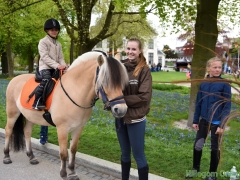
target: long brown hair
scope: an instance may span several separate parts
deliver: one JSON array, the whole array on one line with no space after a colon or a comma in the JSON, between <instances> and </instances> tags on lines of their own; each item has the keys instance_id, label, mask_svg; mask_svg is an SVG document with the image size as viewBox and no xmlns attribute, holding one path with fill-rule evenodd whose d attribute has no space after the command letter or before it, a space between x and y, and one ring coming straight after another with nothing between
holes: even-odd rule
<instances>
[{"instance_id":1,"label":"long brown hair","mask_svg":"<svg viewBox=\"0 0 240 180\"><path fill-rule=\"evenodd\" d=\"M141 69L145 66L149 67L147 64L146 59L143 54L143 48L142 44L140 40L136 38L130 38L127 42L133 41L138 43L138 46L141 51L140 55L139 53L139 58L137 64L138 62L138 64L135 69L133 73L133 77L134 75L135 77L140 73Z\"/></svg>"}]
</instances>

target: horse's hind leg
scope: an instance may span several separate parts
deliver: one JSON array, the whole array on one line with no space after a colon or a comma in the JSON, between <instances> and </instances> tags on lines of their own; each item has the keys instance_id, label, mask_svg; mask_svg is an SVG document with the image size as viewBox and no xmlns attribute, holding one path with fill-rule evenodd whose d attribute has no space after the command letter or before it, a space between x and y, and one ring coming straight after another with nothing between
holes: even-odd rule
<instances>
[{"instance_id":1,"label":"horse's hind leg","mask_svg":"<svg viewBox=\"0 0 240 180\"><path fill-rule=\"evenodd\" d=\"M9 145L10 147L10 141L13 129L13 128L15 121L10 122L10 121L9 117L6 125L5 128L5 138L4 153L4 157L3 162L4 164L8 164L12 163L12 161L10 157L10 150Z\"/></svg>"},{"instance_id":2,"label":"horse's hind leg","mask_svg":"<svg viewBox=\"0 0 240 180\"><path fill-rule=\"evenodd\" d=\"M30 164L34 165L39 163L39 162L35 156L34 155L32 150L31 141L32 130L34 125L32 122L28 121L26 121L26 124L24 130L25 139L27 155L29 158Z\"/></svg>"},{"instance_id":3,"label":"horse's hind leg","mask_svg":"<svg viewBox=\"0 0 240 180\"><path fill-rule=\"evenodd\" d=\"M13 145L13 150L17 152L18 151L24 148L23 138L23 129L24 121L23 116L20 112L13 108L10 111L7 107L7 123L5 127L5 136L4 155L3 164L8 164L12 163L10 156L10 147L9 149L10 143ZM13 137L12 135L13 133Z\"/></svg>"},{"instance_id":4,"label":"horse's hind leg","mask_svg":"<svg viewBox=\"0 0 240 180\"><path fill-rule=\"evenodd\" d=\"M74 130L72 133L72 138L70 142L70 148L69 163L68 167L71 172L68 176L68 179L75 180L79 180L79 179L75 171L75 158L77 150L77 146L78 144L79 138L83 130L83 127L80 127L80 130L79 128Z\"/></svg>"},{"instance_id":5,"label":"horse's hind leg","mask_svg":"<svg viewBox=\"0 0 240 180\"><path fill-rule=\"evenodd\" d=\"M8 120L6 125L5 128L5 138L4 153L4 157L3 162L4 164L8 164L12 163L12 161L10 157L10 147L9 149L10 143L10 139L12 134L13 128L15 122L14 120L14 123L10 123L9 121L11 120Z\"/></svg>"}]
</instances>

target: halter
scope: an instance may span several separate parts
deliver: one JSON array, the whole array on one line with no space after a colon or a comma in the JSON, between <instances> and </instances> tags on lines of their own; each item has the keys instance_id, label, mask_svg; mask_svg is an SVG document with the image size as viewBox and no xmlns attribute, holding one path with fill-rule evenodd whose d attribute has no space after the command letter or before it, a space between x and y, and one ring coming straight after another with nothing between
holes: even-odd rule
<instances>
[{"instance_id":1,"label":"halter","mask_svg":"<svg viewBox=\"0 0 240 180\"><path fill-rule=\"evenodd\" d=\"M123 104L127 102L123 99L125 97L123 96L119 96L111 100L108 100L107 96L102 86L98 89L96 89L96 95L92 101L91 105L89 106L82 106L77 104L69 95L64 88L61 79L61 75L60 77L60 83L61 87L68 98L77 106L81 108L87 109L91 108L96 105L95 104L96 102L99 98L98 94L100 93L102 98L102 100L104 104L104 110L109 111L111 110L111 107L117 104ZM99 65L96 70L96 73L95 86L98 78L99 70L100 70Z\"/></svg>"},{"instance_id":2,"label":"halter","mask_svg":"<svg viewBox=\"0 0 240 180\"><path fill-rule=\"evenodd\" d=\"M96 95L99 100L99 95L98 95L100 92L102 99L102 100L104 104L104 110L109 111L111 110L111 107L117 104L125 104L126 102L123 98L125 97L123 96L119 96L111 100L108 100L107 96L102 86L98 89L96 89ZM98 78L99 70L100 70L99 65L96 70L96 75L95 86L96 84Z\"/></svg>"},{"instance_id":3,"label":"halter","mask_svg":"<svg viewBox=\"0 0 240 180\"><path fill-rule=\"evenodd\" d=\"M127 102L123 99L125 97L123 96L119 96L111 100L108 100L107 96L102 87L99 89L98 88L98 92L101 94L102 100L104 104L104 110L109 111L111 110L111 107L117 104L123 104Z\"/></svg>"}]
</instances>

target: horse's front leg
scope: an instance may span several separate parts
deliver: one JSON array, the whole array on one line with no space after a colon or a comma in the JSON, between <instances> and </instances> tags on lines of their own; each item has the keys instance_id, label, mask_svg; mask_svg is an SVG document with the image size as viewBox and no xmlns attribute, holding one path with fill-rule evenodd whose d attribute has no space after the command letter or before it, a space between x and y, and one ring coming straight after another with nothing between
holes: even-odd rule
<instances>
[{"instance_id":1,"label":"horse's front leg","mask_svg":"<svg viewBox=\"0 0 240 180\"><path fill-rule=\"evenodd\" d=\"M31 141L32 130L34 125L33 123L27 120L26 123L25 127L24 128L24 132L26 147L26 151L27 151L26 153L29 158L30 164L34 165L39 163L39 162L35 156L34 155L32 150Z\"/></svg>"},{"instance_id":2,"label":"horse's front leg","mask_svg":"<svg viewBox=\"0 0 240 180\"><path fill-rule=\"evenodd\" d=\"M72 133L72 138L70 142L70 148L69 163L68 167L71 172L68 176L68 179L75 180L79 180L79 179L75 171L75 158L77 150L77 146L78 144L79 138L83 130L83 127L80 127L80 130L79 128L75 129Z\"/></svg>"},{"instance_id":3,"label":"horse's front leg","mask_svg":"<svg viewBox=\"0 0 240 180\"><path fill-rule=\"evenodd\" d=\"M60 175L62 179L67 180L67 178L66 163L68 156L68 152L67 148L68 142L68 133L65 127L64 126L58 127L57 128L58 137L59 147L60 148L59 151L61 163L60 171Z\"/></svg>"}]
</instances>

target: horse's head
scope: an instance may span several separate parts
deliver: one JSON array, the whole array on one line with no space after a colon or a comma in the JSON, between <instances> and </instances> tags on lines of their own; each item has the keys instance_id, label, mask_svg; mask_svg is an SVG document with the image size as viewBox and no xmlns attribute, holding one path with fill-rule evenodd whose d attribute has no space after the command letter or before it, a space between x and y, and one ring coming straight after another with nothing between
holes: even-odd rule
<instances>
[{"instance_id":1,"label":"horse's head","mask_svg":"<svg viewBox=\"0 0 240 180\"><path fill-rule=\"evenodd\" d=\"M125 100L124 101L122 90L124 89L128 82L128 75L126 69L123 64L119 61L111 57L107 57L101 55L98 57L99 71L96 84L97 89L96 90L98 95L100 99L102 99L105 105L105 110L111 110L114 117L118 118L122 117L126 114L127 110L127 106Z\"/></svg>"}]
</instances>

